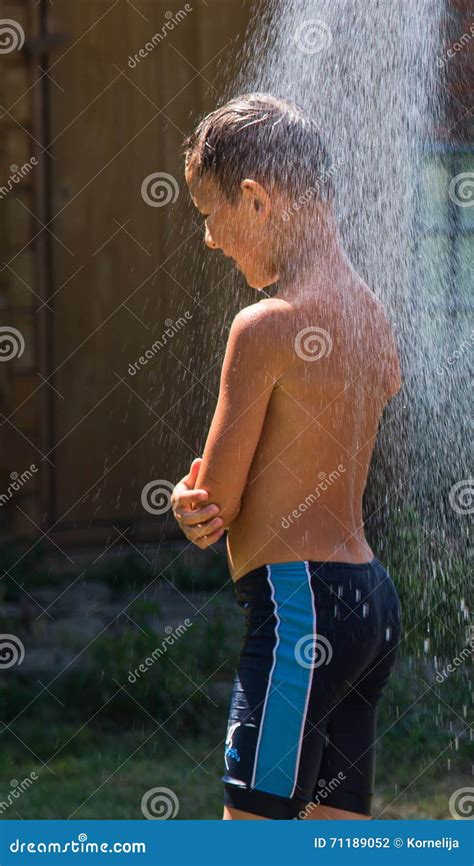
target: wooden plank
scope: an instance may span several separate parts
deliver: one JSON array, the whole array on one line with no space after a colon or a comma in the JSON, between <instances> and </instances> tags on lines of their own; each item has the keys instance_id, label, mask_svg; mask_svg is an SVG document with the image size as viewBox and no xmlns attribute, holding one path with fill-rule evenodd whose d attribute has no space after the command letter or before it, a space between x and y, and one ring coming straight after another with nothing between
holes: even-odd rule
<instances>
[{"instance_id":1,"label":"wooden plank","mask_svg":"<svg viewBox=\"0 0 474 866\"><path fill-rule=\"evenodd\" d=\"M218 11L195 3L195 9L160 40L151 41L169 20L167 2L137 2L132 5L101 0L83 0L80 5L58 0L50 9L51 28L72 33L72 47L50 69L57 85L50 88L55 187L53 192L55 297L54 357L57 370L53 384L57 390L55 427L58 445L54 455L59 527L77 521L125 521L158 525L158 518L143 509L141 491L152 480L176 481L202 447L214 404L218 367L209 372L210 362L220 361L219 351L234 298L231 291L229 305L218 287L201 307L195 302L213 288L213 273L222 279L222 264L214 273L191 220L192 208L184 185L181 146L184 135L190 132L203 104L203 83L198 73L204 50L195 35L212 25L215 53L225 43L231 25L223 20L224 37L219 43ZM141 190L144 179L157 171L171 176L169 184L176 201L157 207L148 203ZM245 13L237 1L231 7L233 28ZM165 347L156 343L170 330ZM207 376L203 385L197 379L200 372Z\"/></svg>"}]
</instances>

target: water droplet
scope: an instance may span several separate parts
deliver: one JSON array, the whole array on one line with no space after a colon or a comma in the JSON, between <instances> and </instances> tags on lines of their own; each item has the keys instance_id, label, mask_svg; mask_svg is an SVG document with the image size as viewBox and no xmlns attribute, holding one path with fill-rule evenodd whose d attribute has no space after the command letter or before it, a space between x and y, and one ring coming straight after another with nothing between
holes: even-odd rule
<instances>
[{"instance_id":1,"label":"water droplet","mask_svg":"<svg viewBox=\"0 0 474 866\"><path fill-rule=\"evenodd\" d=\"M360 589L356 589L356 594L355 592L356 600L357 601L359 601L361 597L361 593Z\"/></svg>"},{"instance_id":2,"label":"water droplet","mask_svg":"<svg viewBox=\"0 0 474 866\"><path fill-rule=\"evenodd\" d=\"M393 627L389 626L386 628L385 637L386 641L389 641L391 637L392 632L392 628Z\"/></svg>"},{"instance_id":3,"label":"water droplet","mask_svg":"<svg viewBox=\"0 0 474 866\"><path fill-rule=\"evenodd\" d=\"M369 613L369 605L368 603L364 603L362 607L362 616L365 618L367 618Z\"/></svg>"}]
</instances>

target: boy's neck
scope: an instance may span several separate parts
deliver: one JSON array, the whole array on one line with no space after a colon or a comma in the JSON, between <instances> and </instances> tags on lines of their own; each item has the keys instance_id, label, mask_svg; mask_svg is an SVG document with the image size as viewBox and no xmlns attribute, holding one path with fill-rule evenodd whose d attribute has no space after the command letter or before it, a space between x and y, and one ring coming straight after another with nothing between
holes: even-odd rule
<instances>
[{"instance_id":1,"label":"boy's neck","mask_svg":"<svg viewBox=\"0 0 474 866\"><path fill-rule=\"evenodd\" d=\"M355 271L344 249L340 244L336 243L323 248L317 243L308 255L301 259L292 257L281 272L278 279L274 284L274 291L270 293L272 297L290 301L302 298L306 296L315 298L320 288L326 298L332 293L336 293L342 287L343 283L355 276Z\"/></svg>"},{"instance_id":2,"label":"boy's neck","mask_svg":"<svg viewBox=\"0 0 474 866\"><path fill-rule=\"evenodd\" d=\"M297 237L293 237L277 277L273 283L274 289L269 295L289 301L302 299L307 296L312 298L316 297L320 289L325 298L343 288L344 283L349 282L358 276L344 248L337 223L333 213L325 213L323 219L317 212L302 223Z\"/></svg>"}]
</instances>

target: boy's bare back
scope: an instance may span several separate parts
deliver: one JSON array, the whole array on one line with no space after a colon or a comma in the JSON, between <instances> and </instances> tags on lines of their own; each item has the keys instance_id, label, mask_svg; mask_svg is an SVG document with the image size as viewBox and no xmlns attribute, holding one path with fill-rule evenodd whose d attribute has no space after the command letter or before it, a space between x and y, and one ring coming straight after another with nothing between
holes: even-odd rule
<instances>
[{"instance_id":1,"label":"boy's bare back","mask_svg":"<svg viewBox=\"0 0 474 866\"><path fill-rule=\"evenodd\" d=\"M237 516L229 525L227 547L230 570L234 581L261 564L306 559L321 561L368 562L374 555L363 534L362 499L379 423L385 404L400 389L400 369L394 336L382 305L360 278L355 278L339 292L332 283L327 292L306 293L298 304L274 297L251 306L265 309L267 316L265 337L254 342L255 364L282 371L273 384L256 449L251 463Z\"/></svg>"}]
</instances>

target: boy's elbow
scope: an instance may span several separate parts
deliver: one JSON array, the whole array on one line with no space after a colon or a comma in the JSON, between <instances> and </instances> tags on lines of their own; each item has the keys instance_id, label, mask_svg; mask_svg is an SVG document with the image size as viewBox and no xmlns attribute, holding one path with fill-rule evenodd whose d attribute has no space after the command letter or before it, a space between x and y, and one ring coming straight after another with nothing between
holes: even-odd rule
<instances>
[{"instance_id":1,"label":"boy's elbow","mask_svg":"<svg viewBox=\"0 0 474 866\"><path fill-rule=\"evenodd\" d=\"M239 502L233 505L229 504L223 507L217 516L223 521L223 528L228 531L230 525L236 518L240 512L241 504L241 499Z\"/></svg>"}]
</instances>

